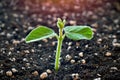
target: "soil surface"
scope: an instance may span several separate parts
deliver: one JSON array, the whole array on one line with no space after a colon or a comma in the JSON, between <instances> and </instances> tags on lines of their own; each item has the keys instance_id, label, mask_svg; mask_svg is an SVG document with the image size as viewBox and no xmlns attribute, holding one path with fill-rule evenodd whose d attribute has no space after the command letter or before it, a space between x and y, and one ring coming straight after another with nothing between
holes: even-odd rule
<instances>
[{"instance_id":1,"label":"soil surface","mask_svg":"<svg viewBox=\"0 0 120 80\"><path fill-rule=\"evenodd\" d=\"M0 0L0 56L0 80L43 80L41 79L48 80L120 80L120 0L58 0L60 1L54 0ZM92 40L87 40L73 41L69 39L65 38L63 42L62 50L61 55L61 65L59 71L56 73L54 69L55 53L57 42L55 38L50 38L37 42L27 44L24 40L26 36L31 30L40 25L48 26L58 32L58 28L56 26L56 22L58 17L62 18L67 20L66 26L69 25L88 25L92 27L94 32L94 36Z\"/></svg>"}]
</instances>

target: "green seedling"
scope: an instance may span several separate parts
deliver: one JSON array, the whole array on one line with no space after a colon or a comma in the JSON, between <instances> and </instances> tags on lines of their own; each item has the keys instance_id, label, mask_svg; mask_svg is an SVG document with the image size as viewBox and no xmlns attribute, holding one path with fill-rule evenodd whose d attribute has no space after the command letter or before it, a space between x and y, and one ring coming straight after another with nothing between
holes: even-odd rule
<instances>
[{"instance_id":1,"label":"green seedling","mask_svg":"<svg viewBox=\"0 0 120 80\"><path fill-rule=\"evenodd\" d=\"M66 26L65 28L65 24L66 22L64 19L63 21L59 18L58 17L57 26L59 29L59 34L55 33L55 31L45 26L40 26L32 30L25 39L26 43L28 43L37 41L47 38L52 37L56 37L57 39L57 46L56 50L55 65L55 71L59 71L58 70L60 66L60 59L61 51L62 43L65 37L65 36L70 39L75 40L87 39L88 40L92 39L93 35L93 33L92 29L88 26Z\"/></svg>"}]
</instances>

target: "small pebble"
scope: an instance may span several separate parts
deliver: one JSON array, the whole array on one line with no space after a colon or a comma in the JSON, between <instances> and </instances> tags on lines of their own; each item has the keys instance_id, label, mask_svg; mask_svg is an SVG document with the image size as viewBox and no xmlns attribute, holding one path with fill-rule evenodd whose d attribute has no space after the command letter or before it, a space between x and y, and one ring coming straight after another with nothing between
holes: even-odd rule
<instances>
[{"instance_id":1,"label":"small pebble","mask_svg":"<svg viewBox=\"0 0 120 80\"><path fill-rule=\"evenodd\" d=\"M34 53L36 51L34 49L30 49L32 50L30 51Z\"/></svg>"},{"instance_id":2,"label":"small pebble","mask_svg":"<svg viewBox=\"0 0 120 80\"><path fill-rule=\"evenodd\" d=\"M116 67L111 67L110 69L114 70L118 70L118 68Z\"/></svg>"},{"instance_id":3,"label":"small pebble","mask_svg":"<svg viewBox=\"0 0 120 80\"><path fill-rule=\"evenodd\" d=\"M17 72L19 71L14 68L13 68L11 69L13 73Z\"/></svg>"},{"instance_id":4,"label":"small pebble","mask_svg":"<svg viewBox=\"0 0 120 80\"><path fill-rule=\"evenodd\" d=\"M93 32L96 32L97 30L98 29L92 28Z\"/></svg>"},{"instance_id":5,"label":"small pebble","mask_svg":"<svg viewBox=\"0 0 120 80\"><path fill-rule=\"evenodd\" d=\"M120 43L113 43L113 46L116 47L120 47Z\"/></svg>"},{"instance_id":6,"label":"small pebble","mask_svg":"<svg viewBox=\"0 0 120 80\"><path fill-rule=\"evenodd\" d=\"M72 42L69 42L68 45L71 46L72 44Z\"/></svg>"},{"instance_id":7,"label":"small pebble","mask_svg":"<svg viewBox=\"0 0 120 80\"><path fill-rule=\"evenodd\" d=\"M2 70L0 70L0 74L3 74L4 71Z\"/></svg>"},{"instance_id":8,"label":"small pebble","mask_svg":"<svg viewBox=\"0 0 120 80\"><path fill-rule=\"evenodd\" d=\"M16 58L11 58L8 60L12 61L16 61Z\"/></svg>"},{"instance_id":9,"label":"small pebble","mask_svg":"<svg viewBox=\"0 0 120 80\"><path fill-rule=\"evenodd\" d=\"M15 44L15 45L20 43L21 42L17 40L13 40L13 44Z\"/></svg>"},{"instance_id":10,"label":"small pebble","mask_svg":"<svg viewBox=\"0 0 120 80\"><path fill-rule=\"evenodd\" d=\"M56 7L52 7L52 9L51 7L49 11L51 12L55 12L57 10Z\"/></svg>"},{"instance_id":11,"label":"small pebble","mask_svg":"<svg viewBox=\"0 0 120 80\"><path fill-rule=\"evenodd\" d=\"M6 33L5 32L1 32L1 35L5 35Z\"/></svg>"},{"instance_id":12,"label":"small pebble","mask_svg":"<svg viewBox=\"0 0 120 80\"><path fill-rule=\"evenodd\" d=\"M95 80L101 80L101 78L94 78L96 79L92 79Z\"/></svg>"},{"instance_id":13,"label":"small pebble","mask_svg":"<svg viewBox=\"0 0 120 80\"><path fill-rule=\"evenodd\" d=\"M28 11L30 9L29 6L25 6L25 10Z\"/></svg>"},{"instance_id":14,"label":"small pebble","mask_svg":"<svg viewBox=\"0 0 120 80\"><path fill-rule=\"evenodd\" d=\"M41 40L44 41L46 43L49 41L46 39Z\"/></svg>"},{"instance_id":15,"label":"small pebble","mask_svg":"<svg viewBox=\"0 0 120 80\"><path fill-rule=\"evenodd\" d=\"M24 61L28 62L28 59L27 58L23 58L23 62Z\"/></svg>"},{"instance_id":16,"label":"small pebble","mask_svg":"<svg viewBox=\"0 0 120 80\"><path fill-rule=\"evenodd\" d=\"M95 56L99 55L97 54L99 53L94 53Z\"/></svg>"},{"instance_id":17,"label":"small pebble","mask_svg":"<svg viewBox=\"0 0 120 80\"><path fill-rule=\"evenodd\" d=\"M72 59L70 62L72 63L70 64L74 64L75 62L76 61Z\"/></svg>"},{"instance_id":18,"label":"small pebble","mask_svg":"<svg viewBox=\"0 0 120 80\"><path fill-rule=\"evenodd\" d=\"M8 15L6 15L5 14L4 19L8 19Z\"/></svg>"},{"instance_id":19,"label":"small pebble","mask_svg":"<svg viewBox=\"0 0 120 80\"><path fill-rule=\"evenodd\" d=\"M102 40L100 37L97 41L98 44L101 44Z\"/></svg>"},{"instance_id":20,"label":"small pebble","mask_svg":"<svg viewBox=\"0 0 120 80\"><path fill-rule=\"evenodd\" d=\"M72 25L75 25L76 23L76 21L72 20L71 20L68 22Z\"/></svg>"},{"instance_id":21,"label":"small pebble","mask_svg":"<svg viewBox=\"0 0 120 80\"><path fill-rule=\"evenodd\" d=\"M25 67L20 68L24 70L25 70Z\"/></svg>"},{"instance_id":22,"label":"small pebble","mask_svg":"<svg viewBox=\"0 0 120 80\"><path fill-rule=\"evenodd\" d=\"M33 75L36 76L39 74L38 71L36 71L32 72Z\"/></svg>"},{"instance_id":23,"label":"small pebble","mask_svg":"<svg viewBox=\"0 0 120 80\"><path fill-rule=\"evenodd\" d=\"M78 42L76 42L76 46L79 46L81 44Z\"/></svg>"},{"instance_id":24,"label":"small pebble","mask_svg":"<svg viewBox=\"0 0 120 80\"><path fill-rule=\"evenodd\" d=\"M98 23L94 23L90 26L92 26L96 28L98 27Z\"/></svg>"},{"instance_id":25,"label":"small pebble","mask_svg":"<svg viewBox=\"0 0 120 80\"><path fill-rule=\"evenodd\" d=\"M52 43L52 46L55 46L56 42L54 40Z\"/></svg>"},{"instance_id":26,"label":"small pebble","mask_svg":"<svg viewBox=\"0 0 120 80\"><path fill-rule=\"evenodd\" d=\"M42 18L38 18L37 20L38 22L42 22L43 21Z\"/></svg>"},{"instance_id":27,"label":"small pebble","mask_svg":"<svg viewBox=\"0 0 120 80\"><path fill-rule=\"evenodd\" d=\"M14 12L13 17L17 18L18 16L19 15L15 13Z\"/></svg>"},{"instance_id":28,"label":"small pebble","mask_svg":"<svg viewBox=\"0 0 120 80\"><path fill-rule=\"evenodd\" d=\"M43 72L40 76L41 79L44 79L48 77L48 76L47 72Z\"/></svg>"},{"instance_id":29,"label":"small pebble","mask_svg":"<svg viewBox=\"0 0 120 80\"><path fill-rule=\"evenodd\" d=\"M81 57L83 57L83 52L80 52L79 55Z\"/></svg>"},{"instance_id":30,"label":"small pebble","mask_svg":"<svg viewBox=\"0 0 120 80\"><path fill-rule=\"evenodd\" d=\"M96 15L92 15L91 19L95 19L94 20L98 19L98 16Z\"/></svg>"},{"instance_id":31,"label":"small pebble","mask_svg":"<svg viewBox=\"0 0 120 80\"><path fill-rule=\"evenodd\" d=\"M97 74L97 76L102 76L99 74Z\"/></svg>"},{"instance_id":32,"label":"small pebble","mask_svg":"<svg viewBox=\"0 0 120 80\"><path fill-rule=\"evenodd\" d=\"M5 27L5 24L2 24L1 27Z\"/></svg>"},{"instance_id":33,"label":"small pebble","mask_svg":"<svg viewBox=\"0 0 120 80\"><path fill-rule=\"evenodd\" d=\"M86 60L84 59L81 60L82 64L86 64Z\"/></svg>"},{"instance_id":34,"label":"small pebble","mask_svg":"<svg viewBox=\"0 0 120 80\"><path fill-rule=\"evenodd\" d=\"M115 19L114 22L116 24L120 23L119 22L119 19Z\"/></svg>"},{"instance_id":35,"label":"small pebble","mask_svg":"<svg viewBox=\"0 0 120 80\"><path fill-rule=\"evenodd\" d=\"M96 41L101 42L103 40L100 38Z\"/></svg>"},{"instance_id":36,"label":"small pebble","mask_svg":"<svg viewBox=\"0 0 120 80\"><path fill-rule=\"evenodd\" d=\"M41 47L43 45L39 44L38 43L38 47Z\"/></svg>"},{"instance_id":37,"label":"small pebble","mask_svg":"<svg viewBox=\"0 0 120 80\"><path fill-rule=\"evenodd\" d=\"M12 35L13 34L7 33L7 38L10 38Z\"/></svg>"},{"instance_id":38,"label":"small pebble","mask_svg":"<svg viewBox=\"0 0 120 80\"><path fill-rule=\"evenodd\" d=\"M25 38L23 38L22 37L21 42L24 42L25 40Z\"/></svg>"},{"instance_id":39,"label":"small pebble","mask_svg":"<svg viewBox=\"0 0 120 80\"><path fill-rule=\"evenodd\" d=\"M72 58L68 53L66 56L66 60L68 61L72 59Z\"/></svg>"},{"instance_id":40,"label":"small pebble","mask_svg":"<svg viewBox=\"0 0 120 80\"><path fill-rule=\"evenodd\" d=\"M30 54L29 50L24 50L24 52L28 54L29 52Z\"/></svg>"},{"instance_id":41,"label":"small pebble","mask_svg":"<svg viewBox=\"0 0 120 80\"><path fill-rule=\"evenodd\" d=\"M69 51L71 48L71 46L68 46L67 50Z\"/></svg>"},{"instance_id":42,"label":"small pebble","mask_svg":"<svg viewBox=\"0 0 120 80\"><path fill-rule=\"evenodd\" d=\"M28 67L30 66L30 63L27 63L25 64L27 68Z\"/></svg>"},{"instance_id":43,"label":"small pebble","mask_svg":"<svg viewBox=\"0 0 120 80\"><path fill-rule=\"evenodd\" d=\"M88 48L88 45L85 45L85 48Z\"/></svg>"},{"instance_id":44,"label":"small pebble","mask_svg":"<svg viewBox=\"0 0 120 80\"><path fill-rule=\"evenodd\" d=\"M50 74L51 73L53 72L49 69L47 69L46 72Z\"/></svg>"},{"instance_id":45,"label":"small pebble","mask_svg":"<svg viewBox=\"0 0 120 80\"><path fill-rule=\"evenodd\" d=\"M108 57L112 55L112 53L108 52L106 52L105 56L109 56Z\"/></svg>"},{"instance_id":46,"label":"small pebble","mask_svg":"<svg viewBox=\"0 0 120 80\"><path fill-rule=\"evenodd\" d=\"M79 78L79 74L77 73L73 73L72 76L73 80L78 80Z\"/></svg>"},{"instance_id":47,"label":"small pebble","mask_svg":"<svg viewBox=\"0 0 120 80\"><path fill-rule=\"evenodd\" d=\"M12 76L12 71L7 71L6 74L8 76Z\"/></svg>"}]
</instances>

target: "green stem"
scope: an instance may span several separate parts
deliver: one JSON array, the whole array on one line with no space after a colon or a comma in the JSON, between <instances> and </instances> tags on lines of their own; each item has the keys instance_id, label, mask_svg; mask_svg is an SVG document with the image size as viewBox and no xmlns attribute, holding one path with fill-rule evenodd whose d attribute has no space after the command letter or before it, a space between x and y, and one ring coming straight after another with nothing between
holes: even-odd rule
<instances>
[{"instance_id":1,"label":"green stem","mask_svg":"<svg viewBox=\"0 0 120 80\"><path fill-rule=\"evenodd\" d=\"M59 32L59 36L58 41L56 54L55 65L55 71L58 71L60 64L60 60L61 50L63 38L62 28L61 30L60 28Z\"/></svg>"}]
</instances>

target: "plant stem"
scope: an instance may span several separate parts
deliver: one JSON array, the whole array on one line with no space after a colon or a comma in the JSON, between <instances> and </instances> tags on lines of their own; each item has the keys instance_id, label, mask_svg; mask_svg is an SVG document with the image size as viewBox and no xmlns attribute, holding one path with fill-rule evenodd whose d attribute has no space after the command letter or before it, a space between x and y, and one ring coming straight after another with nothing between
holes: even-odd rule
<instances>
[{"instance_id":1,"label":"plant stem","mask_svg":"<svg viewBox=\"0 0 120 80\"><path fill-rule=\"evenodd\" d=\"M63 38L63 34L62 31L64 30L60 29L59 30L59 34L58 41L56 54L55 65L55 71L58 71L60 64L60 60L61 50Z\"/></svg>"}]
</instances>

